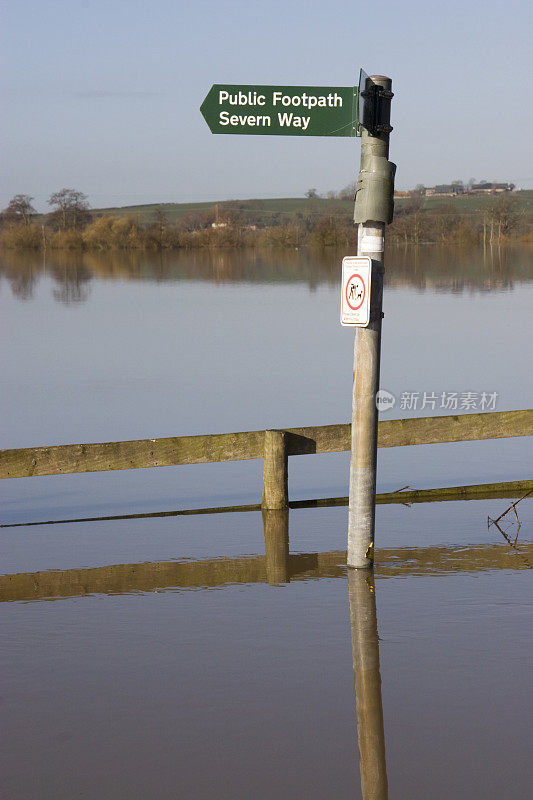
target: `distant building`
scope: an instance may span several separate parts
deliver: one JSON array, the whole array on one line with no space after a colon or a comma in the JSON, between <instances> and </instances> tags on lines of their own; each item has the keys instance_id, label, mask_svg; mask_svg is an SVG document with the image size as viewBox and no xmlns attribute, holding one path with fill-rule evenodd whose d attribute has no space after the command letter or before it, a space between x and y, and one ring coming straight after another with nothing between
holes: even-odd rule
<instances>
[{"instance_id":1,"label":"distant building","mask_svg":"<svg viewBox=\"0 0 533 800\"><path fill-rule=\"evenodd\" d=\"M461 184L450 184L448 185L437 185L431 188L427 188L425 191L425 196L452 197L465 193L465 187Z\"/></svg>"},{"instance_id":2,"label":"distant building","mask_svg":"<svg viewBox=\"0 0 533 800\"><path fill-rule=\"evenodd\" d=\"M470 189L460 183L456 183L437 185L426 189L424 194L428 197L452 197L467 194L494 194L513 191L515 189L515 185L511 183L482 182L482 183L472 185Z\"/></svg>"},{"instance_id":3,"label":"distant building","mask_svg":"<svg viewBox=\"0 0 533 800\"><path fill-rule=\"evenodd\" d=\"M470 193L479 194L492 194L513 191L515 187L515 185L511 183L494 183L484 182L479 184L474 184L469 191Z\"/></svg>"},{"instance_id":4,"label":"distant building","mask_svg":"<svg viewBox=\"0 0 533 800\"><path fill-rule=\"evenodd\" d=\"M442 184L431 187L405 191L394 191L394 197L399 199L423 195L427 197L453 197L472 194L496 194L515 191L516 186L512 183L508 182L502 183L484 181L478 184L473 184L470 188L459 182L454 182L450 184Z\"/></svg>"}]
</instances>

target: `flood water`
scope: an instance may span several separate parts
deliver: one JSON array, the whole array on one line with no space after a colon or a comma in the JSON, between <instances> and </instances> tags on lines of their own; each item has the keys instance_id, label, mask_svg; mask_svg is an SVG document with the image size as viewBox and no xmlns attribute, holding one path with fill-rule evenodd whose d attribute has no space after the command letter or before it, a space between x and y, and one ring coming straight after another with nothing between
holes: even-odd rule
<instances>
[{"instance_id":1,"label":"flood water","mask_svg":"<svg viewBox=\"0 0 533 800\"><path fill-rule=\"evenodd\" d=\"M1 481L2 795L10 799L261 798L530 798L533 779L531 717L533 499L525 498L501 523L513 546L486 519L498 517L517 498L503 492L477 500L377 505L375 576L346 570L347 507L298 508L285 513L221 513L30 525L48 520L158 513L261 502L262 462L243 462L7 480ZM350 418L353 332L339 325L341 251L198 251L156 254L0 254L1 448L346 423ZM525 246L486 250L421 246L388 249L381 384L396 400L380 419L532 408L533 251ZM378 492L532 479L530 437L379 450ZM288 486L292 500L346 496L350 454L291 457Z\"/></svg>"}]
</instances>

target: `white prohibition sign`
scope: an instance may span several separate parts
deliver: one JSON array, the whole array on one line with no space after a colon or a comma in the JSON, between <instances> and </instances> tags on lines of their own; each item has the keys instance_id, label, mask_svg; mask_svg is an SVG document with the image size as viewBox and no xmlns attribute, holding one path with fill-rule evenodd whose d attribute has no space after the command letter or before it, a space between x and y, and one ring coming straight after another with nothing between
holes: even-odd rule
<instances>
[{"instance_id":1,"label":"white prohibition sign","mask_svg":"<svg viewBox=\"0 0 533 800\"><path fill-rule=\"evenodd\" d=\"M371 278L372 262L369 256L351 256L343 258L342 267L341 310L340 320L342 326L357 326L364 327L368 326L370 319Z\"/></svg>"}]
</instances>

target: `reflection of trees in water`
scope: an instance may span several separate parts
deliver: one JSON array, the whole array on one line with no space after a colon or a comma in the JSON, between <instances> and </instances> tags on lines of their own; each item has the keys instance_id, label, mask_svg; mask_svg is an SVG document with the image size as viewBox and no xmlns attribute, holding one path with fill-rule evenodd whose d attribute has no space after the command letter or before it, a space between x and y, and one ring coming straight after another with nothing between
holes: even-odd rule
<instances>
[{"instance_id":1,"label":"reflection of trees in water","mask_svg":"<svg viewBox=\"0 0 533 800\"><path fill-rule=\"evenodd\" d=\"M22 253L18 251L5 250L0 253L0 278L4 278L8 281L13 295L23 302L33 298L34 290L43 271L43 256L33 252Z\"/></svg>"},{"instance_id":2,"label":"reflection of trees in water","mask_svg":"<svg viewBox=\"0 0 533 800\"><path fill-rule=\"evenodd\" d=\"M387 253L385 281L388 287L414 286L418 289L450 293L460 293L473 290L486 291L513 289L515 280L527 282L533 280L533 270L530 247L489 247L485 248L431 245L432 246L417 246L408 245L391 247Z\"/></svg>"},{"instance_id":3,"label":"reflection of trees in water","mask_svg":"<svg viewBox=\"0 0 533 800\"><path fill-rule=\"evenodd\" d=\"M92 270L86 265L85 254L62 252L54 253L50 256L46 254L26 253L9 251L1 253L0 262L0 276L4 277L9 281L12 292L18 299L28 300L33 297L34 289L42 277L46 276L52 279L56 285L52 289L52 295L56 301L66 304L85 302L89 296L89 283L94 276Z\"/></svg>"},{"instance_id":4,"label":"reflection of trees in water","mask_svg":"<svg viewBox=\"0 0 533 800\"><path fill-rule=\"evenodd\" d=\"M79 303L85 302L88 298L90 292L89 283L93 278L92 274L82 263L73 263L61 265L55 265L47 267L47 271L59 285L52 289L52 294L55 300L64 304Z\"/></svg>"},{"instance_id":5,"label":"reflection of trees in water","mask_svg":"<svg viewBox=\"0 0 533 800\"><path fill-rule=\"evenodd\" d=\"M90 292L87 283L93 276L81 276L77 270L68 273L61 282L59 288L53 289L52 293L55 300L64 304L79 303L85 302L88 298Z\"/></svg>"},{"instance_id":6,"label":"reflection of trees in water","mask_svg":"<svg viewBox=\"0 0 533 800\"><path fill-rule=\"evenodd\" d=\"M180 253L176 260L175 254L164 254L173 261L174 276L195 280L213 280L217 283L234 282L268 282L272 283L305 282L312 289L320 283L336 284L338 280L338 259L328 252L311 248L279 248L263 249L257 248L252 250L218 249L192 250L186 253Z\"/></svg>"},{"instance_id":7,"label":"reflection of trees in water","mask_svg":"<svg viewBox=\"0 0 533 800\"><path fill-rule=\"evenodd\" d=\"M89 283L93 276L92 272L85 265L81 254L58 253L51 256L30 252L26 253L13 251L6 251L1 253L0 260L0 277L5 277L8 281L14 296L21 300L29 300L33 298L34 290L41 278L47 276L57 284L52 290L52 294L55 300L66 304L85 302L89 295Z\"/></svg>"},{"instance_id":8,"label":"reflection of trees in water","mask_svg":"<svg viewBox=\"0 0 533 800\"><path fill-rule=\"evenodd\" d=\"M75 253L62 251L47 251L45 262L42 255L34 252L4 251L0 257L0 274L6 277L15 296L22 300L29 300L41 275L50 275L58 284L52 294L59 303L80 303L87 299L89 282L93 276L105 280L126 280L160 282L185 280L221 283L304 283L311 292L321 284L337 287L340 280L340 264L347 251L336 248L263 248L247 249L207 248L173 251L116 251ZM515 281L533 281L531 250L527 245L489 248L434 245L393 245L387 248L385 282L388 287L414 287L419 290L459 293L474 290L485 291L513 289Z\"/></svg>"},{"instance_id":9,"label":"reflection of trees in water","mask_svg":"<svg viewBox=\"0 0 533 800\"><path fill-rule=\"evenodd\" d=\"M22 301L26 301L32 299L36 283L38 279L38 275L31 264L24 264L21 269L17 270L13 273L8 273L6 276L9 282L12 294Z\"/></svg>"}]
</instances>

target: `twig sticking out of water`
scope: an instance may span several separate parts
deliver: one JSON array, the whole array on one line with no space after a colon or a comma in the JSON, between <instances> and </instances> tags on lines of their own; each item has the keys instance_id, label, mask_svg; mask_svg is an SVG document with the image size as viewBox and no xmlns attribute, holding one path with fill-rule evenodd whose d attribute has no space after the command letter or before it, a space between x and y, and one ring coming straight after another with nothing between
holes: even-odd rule
<instances>
[{"instance_id":1,"label":"twig sticking out of water","mask_svg":"<svg viewBox=\"0 0 533 800\"><path fill-rule=\"evenodd\" d=\"M519 554L529 569L533 568L525 556L518 550L517 546L518 535L521 527L521 523L518 516L516 508L519 502L531 494L533 490L530 490L520 498L513 503L494 521L489 515L487 519L488 528L494 524L511 547L513 547ZM512 509L514 513L517 523L517 527L516 534L513 541L508 535L507 532L502 529L499 523Z\"/></svg>"},{"instance_id":2,"label":"twig sticking out of water","mask_svg":"<svg viewBox=\"0 0 533 800\"><path fill-rule=\"evenodd\" d=\"M397 494L407 490L408 490L412 489L410 485L406 485L406 486L400 488L394 491L393 494ZM410 508L412 507L412 503L408 502L404 502L401 504L405 507Z\"/></svg>"},{"instance_id":3,"label":"twig sticking out of water","mask_svg":"<svg viewBox=\"0 0 533 800\"><path fill-rule=\"evenodd\" d=\"M489 528L491 523L497 524L511 509L513 509L517 520L519 523L518 516L516 511L516 507L520 501L524 499L531 494L533 490L530 490L524 494L524 495L509 506L496 520L491 520L490 516L488 519L489 521L490 519Z\"/></svg>"}]
</instances>

